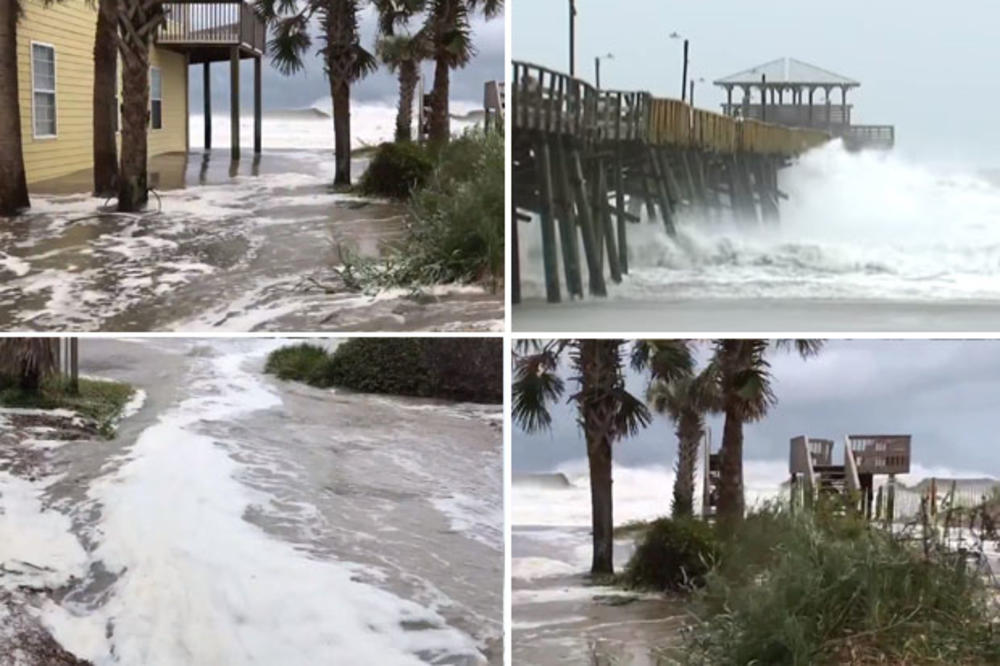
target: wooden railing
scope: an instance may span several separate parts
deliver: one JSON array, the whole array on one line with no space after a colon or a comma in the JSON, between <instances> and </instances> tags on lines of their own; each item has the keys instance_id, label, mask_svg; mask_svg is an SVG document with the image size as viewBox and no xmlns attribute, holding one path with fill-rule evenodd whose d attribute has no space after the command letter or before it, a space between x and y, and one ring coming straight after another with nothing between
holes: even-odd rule
<instances>
[{"instance_id":1,"label":"wooden railing","mask_svg":"<svg viewBox=\"0 0 1000 666\"><path fill-rule=\"evenodd\" d=\"M870 149L878 149L887 150L894 147L894 126L884 125L857 125L845 128L843 139L846 147L853 150Z\"/></svg>"},{"instance_id":2,"label":"wooden railing","mask_svg":"<svg viewBox=\"0 0 1000 666\"><path fill-rule=\"evenodd\" d=\"M597 109L597 91L587 83L547 68L526 63L514 62L512 97L514 128L580 136L594 133L596 129Z\"/></svg>"},{"instance_id":3,"label":"wooden railing","mask_svg":"<svg viewBox=\"0 0 1000 666\"><path fill-rule=\"evenodd\" d=\"M180 45L241 45L263 54L266 45L266 24L256 14L251 6L242 0L204 1L191 0L184 2L164 2L166 19L157 37L158 43Z\"/></svg>"},{"instance_id":4,"label":"wooden railing","mask_svg":"<svg viewBox=\"0 0 1000 666\"><path fill-rule=\"evenodd\" d=\"M678 100L655 98L647 92L599 90L583 81L541 66L515 61L513 65L513 128L569 135L586 140L623 141L647 141L654 144L698 149L719 153L749 152L762 154L795 155L829 141L831 135L821 130L791 128L758 121L735 119L718 113L696 108Z\"/></svg>"},{"instance_id":5,"label":"wooden railing","mask_svg":"<svg viewBox=\"0 0 1000 666\"><path fill-rule=\"evenodd\" d=\"M846 440L845 444L851 451L861 473L882 474L897 474L908 473L910 469L910 457L911 435L849 435Z\"/></svg>"}]
</instances>

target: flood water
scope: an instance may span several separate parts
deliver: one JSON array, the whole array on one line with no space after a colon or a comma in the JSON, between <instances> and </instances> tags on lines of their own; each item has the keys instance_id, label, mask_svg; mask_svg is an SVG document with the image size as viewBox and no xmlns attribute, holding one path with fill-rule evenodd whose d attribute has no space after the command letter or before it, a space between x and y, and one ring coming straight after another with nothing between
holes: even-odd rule
<instances>
[{"instance_id":1,"label":"flood water","mask_svg":"<svg viewBox=\"0 0 1000 666\"><path fill-rule=\"evenodd\" d=\"M0 576L0 592L12 585L41 591L13 605L15 611L37 620L68 651L95 664L340 664L502 664L503 515L501 407L445 403L330 391L274 381L260 372L266 354L282 340L158 340L129 341L81 340L81 370L86 374L125 380L145 391L137 412L123 422L115 440L52 441L52 430L19 430L8 412L0 414L0 536L16 538L17 547L0 545L0 563L20 572L14 579ZM4 645L3 616L0 611L0 645Z\"/></svg>"},{"instance_id":2,"label":"flood water","mask_svg":"<svg viewBox=\"0 0 1000 666\"><path fill-rule=\"evenodd\" d=\"M160 188L143 215L120 215L103 213L105 200L90 197L88 172L32 187L32 209L18 218L0 220L0 325L4 330L211 331L284 330L485 330L503 326L503 296L476 286L431 288L416 296L403 289L367 295L347 289L335 272L348 252L365 257L378 257L404 234L406 209L403 205L331 192L333 161L324 151L276 150L232 163L227 150L210 153L160 155L151 160L151 183ZM352 169L359 178L367 161L356 159Z\"/></svg>"}]
</instances>

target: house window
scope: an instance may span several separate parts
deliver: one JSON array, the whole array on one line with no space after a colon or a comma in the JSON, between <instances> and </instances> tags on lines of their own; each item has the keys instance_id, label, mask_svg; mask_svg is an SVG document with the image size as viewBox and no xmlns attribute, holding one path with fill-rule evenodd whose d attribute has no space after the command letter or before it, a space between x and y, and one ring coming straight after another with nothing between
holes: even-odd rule
<instances>
[{"instance_id":1,"label":"house window","mask_svg":"<svg viewBox=\"0 0 1000 666\"><path fill-rule=\"evenodd\" d=\"M155 130L162 129L162 77L160 68L153 67L151 71L151 128Z\"/></svg>"},{"instance_id":2,"label":"house window","mask_svg":"<svg viewBox=\"0 0 1000 666\"><path fill-rule=\"evenodd\" d=\"M34 137L39 138L55 137L57 133L56 111L55 58L55 49L51 46L32 42L31 49L33 103L33 121Z\"/></svg>"}]
</instances>

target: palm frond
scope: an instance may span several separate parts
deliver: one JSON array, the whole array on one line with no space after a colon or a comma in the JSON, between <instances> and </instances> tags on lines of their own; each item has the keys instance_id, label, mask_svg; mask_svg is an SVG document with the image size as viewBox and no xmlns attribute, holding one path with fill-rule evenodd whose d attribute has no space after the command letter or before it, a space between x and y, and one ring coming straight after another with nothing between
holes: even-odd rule
<instances>
[{"instance_id":1,"label":"palm frond","mask_svg":"<svg viewBox=\"0 0 1000 666\"><path fill-rule=\"evenodd\" d=\"M312 38L308 31L309 26L308 17L304 14L298 14L284 18L278 19L274 22L272 39L268 43L268 49L272 57L272 62L283 75L290 75L299 72L304 66L303 56L309 51L312 45Z\"/></svg>"},{"instance_id":2,"label":"palm frond","mask_svg":"<svg viewBox=\"0 0 1000 666\"><path fill-rule=\"evenodd\" d=\"M548 409L549 403L557 401L563 394L565 386L563 380L554 373L558 360L548 353L544 351L519 358L516 363L514 381L512 385L512 420L528 433L551 428L551 415Z\"/></svg>"},{"instance_id":3,"label":"palm frond","mask_svg":"<svg viewBox=\"0 0 1000 666\"><path fill-rule=\"evenodd\" d=\"M619 388L614 392L618 405L615 421L615 433L619 436L633 436L651 423L652 417L650 412L644 402L623 388Z\"/></svg>"}]
</instances>

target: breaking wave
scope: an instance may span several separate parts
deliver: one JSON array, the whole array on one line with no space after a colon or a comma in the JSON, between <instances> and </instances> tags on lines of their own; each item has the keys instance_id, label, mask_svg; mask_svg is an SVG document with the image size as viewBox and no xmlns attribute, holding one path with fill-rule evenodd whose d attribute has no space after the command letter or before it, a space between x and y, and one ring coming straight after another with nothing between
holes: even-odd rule
<instances>
[{"instance_id":1,"label":"breaking wave","mask_svg":"<svg viewBox=\"0 0 1000 666\"><path fill-rule=\"evenodd\" d=\"M612 297L641 299L722 297L883 299L932 301L962 299L993 300L1000 297L1000 188L984 173L915 164L888 153L847 153L838 141L802 156L796 165L782 171L780 187L789 197L782 205L780 224L761 225L690 216L680 219L676 239L669 238L658 223L629 225L630 273L621 285L611 288ZM525 294L532 296L544 295L538 228L526 225L521 230Z\"/></svg>"}]
</instances>

